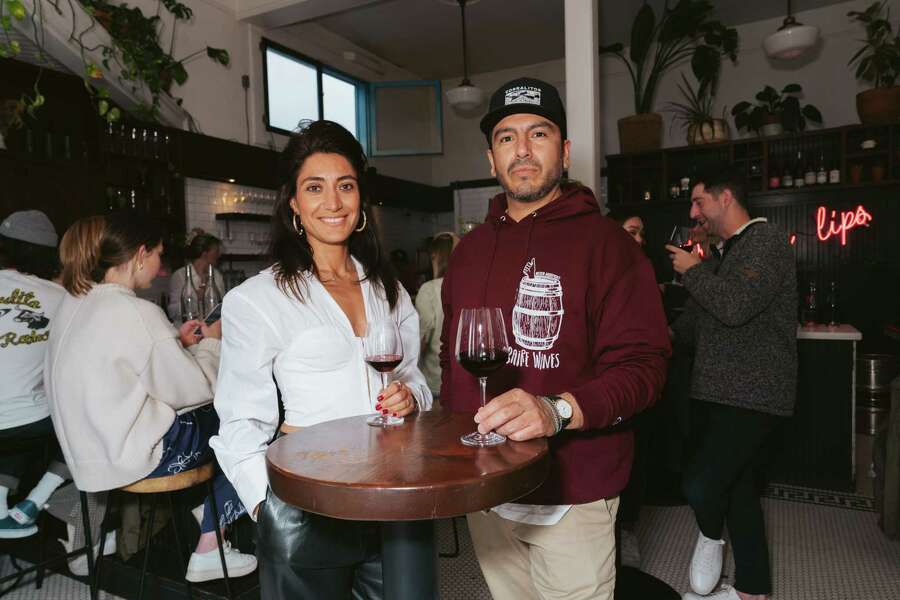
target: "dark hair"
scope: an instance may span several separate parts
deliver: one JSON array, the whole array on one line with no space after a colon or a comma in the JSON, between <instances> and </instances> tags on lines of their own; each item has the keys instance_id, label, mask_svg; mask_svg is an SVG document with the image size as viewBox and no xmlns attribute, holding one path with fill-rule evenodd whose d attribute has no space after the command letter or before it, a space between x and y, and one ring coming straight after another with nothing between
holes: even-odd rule
<instances>
[{"instance_id":1,"label":"dark hair","mask_svg":"<svg viewBox=\"0 0 900 600\"><path fill-rule=\"evenodd\" d=\"M639 214L633 212L610 210L606 216L611 219L615 221L620 225L624 225L625 222L634 217L641 218Z\"/></svg>"},{"instance_id":2,"label":"dark hair","mask_svg":"<svg viewBox=\"0 0 900 600\"><path fill-rule=\"evenodd\" d=\"M75 222L65 233L60 244L60 256L63 267L63 285L72 295L81 295L90 291L94 283L101 283L108 270L131 260L141 247L152 250L162 242L162 229L156 221L129 211L121 211L104 216L87 217Z\"/></svg>"},{"instance_id":3,"label":"dark hair","mask_svg":"<svg viewBox=\"0 0 900 600\"><path fill-rule=\"evenodd\" d=\"M362 263L366 279L381 284L390 308L394 308L399 296L399 285L393 270L386 262L380 245L376 222L369 209L368 182L366 177L367 161L362 147L349 131L334 121L302 121L300 127L291 137L280 158L280 178L282 182L273 216L271 253L275 263L273 268L277 285L286 294L292 294L302 302L303 273L309 271L319 276L313 257L313 252L306 235L299 235L294 226L294 213L289 203L297 192L297 177L305 161L311 156L318 153L338 154L346 158L356 172L361 204L360 211L364 213L366 226L362 232L352 231L348 241L350 254Z\"/></svg>"},{"instance_id":4,"label":"dark hair","mask_svg":"<svg viewBox=\"0 0 900 600\"><path fill-rule=\"evenodd\" d=\"M727 168L722 169L712 169L705 173L694 179L693 185L703 184L706 193L717 196L727 189L730 190L732 195L741 207L748 211L745 178L741 173L733 169Z\"/></svg>"},{"instance_id":5,"label":"dark hair","mask_svg":"<svg viewBox=\"0 0 900 600\"><path fill-rule=\"evenodd\" d=\"M187 246L185 253L187 259L194 260L198 258L204 253L216 246L221 246L221 240L215 236L211 234L203 232L198 232L190 241Z\"/></svg>"},{"instance_id":6,"label":"dark hair","mask_svg":"<svg viewBox=\"0 0 900 600\"><path fill-rule=\"evenodd\" d=\"M23 273L32 275L43 279L50 280L57 276L61 270L58 251L56 247L45 246L11 238L0 235L0 268L11 268Z\"/></svg>"},{"instance_id":7,"label":"dark hair","mask_svg":"<svg viewBox=\"0 0 900 600\"><path fill-rule=\"evenodd\" d=\"M434 264L435 270L434 277L439 278L444 276L448 267L449 259L455 244L454 238L449 233L443 233L435 236L430 240L428 247L429 254L436 258Z\"/></svg>"}]
</instances>

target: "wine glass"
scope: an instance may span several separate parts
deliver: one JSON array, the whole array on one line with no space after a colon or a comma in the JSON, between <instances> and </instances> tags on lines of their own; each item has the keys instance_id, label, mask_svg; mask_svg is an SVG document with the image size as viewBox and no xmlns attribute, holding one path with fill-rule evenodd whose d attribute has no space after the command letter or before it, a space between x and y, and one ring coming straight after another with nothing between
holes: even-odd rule
<instances>
[{"instance_id":1,"label":"wine glass","mask_svg":"<svg viewBox=\"0 0 900 600\"><path fill-rule=\"evenodd\" d=\"M387 318L369 323L364 340L365 360L370 366L381 374L382 389L387 388L387 373L391 372L399 365L403 358L402 342L397 324L393 319ZM377 427L383 427L402 424L405 418L397 416L377 414L367 419L367 424Z\"/></svg>"},{"instance_id":2,"label":"wine glass","mask_svg":"<svg viewBox=\"0 0 900 600\"><path fill-rule=\"evenodd\" d=\"M480 386L482 408L486 403L486 394L487 376L501 367L507 362L509 351L504 320L500 308L482 308L462 309L459 319L456 342L456 357L462 367L478 378ZM506 437L493 431L486 434L482 434L476 431L459 438L464 445L479 447L493 446L506 442Z\"/></svg>"},{"instance_id":3,"label":"wine glass","mask_svg":"<svg viewBox=\"0 0 900 600\"><path fill-rule=\"evenodd\" d=\"M691 252L693 248L693 241L691 237L691 230L689 227L676 225L673 229L668 242L667 245L677 246L684 251ZM672 284L677 285L682 285L681 276L678 272L674 272L673 277Z\"/></svg>"}]
</instances>

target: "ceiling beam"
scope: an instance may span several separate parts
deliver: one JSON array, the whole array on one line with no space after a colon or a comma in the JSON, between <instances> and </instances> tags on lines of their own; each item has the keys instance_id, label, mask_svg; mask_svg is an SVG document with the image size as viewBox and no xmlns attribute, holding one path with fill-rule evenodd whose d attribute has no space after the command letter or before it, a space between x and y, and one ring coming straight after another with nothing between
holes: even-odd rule
<instances>
[{"instance_id":1,"label":"ceiling beam","mask_svg":"<svg viewBox=\"0 0 900 600\"><path fill-rule=\"evenodd\" d=\"M351 10L380 1L381 0L237 0L237 19L268 29L296 24Z\"/></svg>"}]
</instances>

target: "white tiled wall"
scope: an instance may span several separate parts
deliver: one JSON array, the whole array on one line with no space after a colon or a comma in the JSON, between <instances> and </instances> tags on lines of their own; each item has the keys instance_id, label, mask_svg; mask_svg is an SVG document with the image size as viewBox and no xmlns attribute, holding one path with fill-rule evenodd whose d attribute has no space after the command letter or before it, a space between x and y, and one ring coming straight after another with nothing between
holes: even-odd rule
<instances>
[{"instance_id":1,"label":"white tiled wall","mask_svg":"<svg viewBox=\"0 0 900 600\"><path fill-rule=\"evenodd\" d=\"M185 184L186 225L188 231L194 228L199 228L220 238L223 243L223 254L263 254L267 252L270 236L270 222L249 222L233 221L227 222L214 220L217 213L249 213L271 215L275 200L275 191L261 188L199 179L187 178ZM242 261L233 263L233 268L243 270L246 276L251 276L267 265L262 261ZM224 262L219 268L225 270L232 266Z\"/></svg>"}]
</instances>

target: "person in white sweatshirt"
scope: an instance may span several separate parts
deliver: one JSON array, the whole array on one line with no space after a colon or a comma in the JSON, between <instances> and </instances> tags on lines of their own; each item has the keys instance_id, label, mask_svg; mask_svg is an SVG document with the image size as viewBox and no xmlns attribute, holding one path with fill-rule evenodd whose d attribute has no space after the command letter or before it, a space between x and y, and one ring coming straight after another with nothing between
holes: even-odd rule
<instances>
[{"instance_id":1,"label":"person in white sweatshirt","mask_svg":"<svg viewBox=\"0 0 900 600\"><path fill-rule=\"evenodd\" d=\"M420 345L417 315L409 297L384 259L373 218L366 213L366 160L359 142L338 123L317 120L293 135L283 153L284 179L273 222L273 266L228 292L223 303L223 348L215 406L221 420L219 435L210 441L219 461L257 523L261 595L264 600L293 598L376 599L383 596L379 524L337 520L305 511L283 502L269 487L265 459L266 449L273 437L330 420L376 412L400 417L431 408L432 396L417 365ZM369 324L394 320L403 346L403 358L390 375L391 382L383 388L377 371L366 363L364 339ZM284 422L279 426L279 394L284 407Z\"/></svg>"},{"instance_id":2,"label":"person in white sweatshirt","mask_svg":"<svg viewBox=\"0 0 900 600\"><path fill-rule=\"evenodd\" d=\"M148 287L160 269L161 229L152 221L129 212L79 220L64 235L60 246L63 285L70 294L63 299L50 337L44 375L51 416L63 453L78 489L90 492L112 490L146 478L176 474L214 460L207 441L218 430L218 418L210 403L214 393L222 325L207 326L191 320L175 331L160 307L137 297L134 290ZM200 538L188 566L186 578L193 583L223 577L215 533L245 512L229 481L220 473L214 481L216 505L205 499ZM256 569L256 558L225 547L229 576L242 576ZM193 333L199 325L202 337Z\"/></svg>"}]
</instances>

